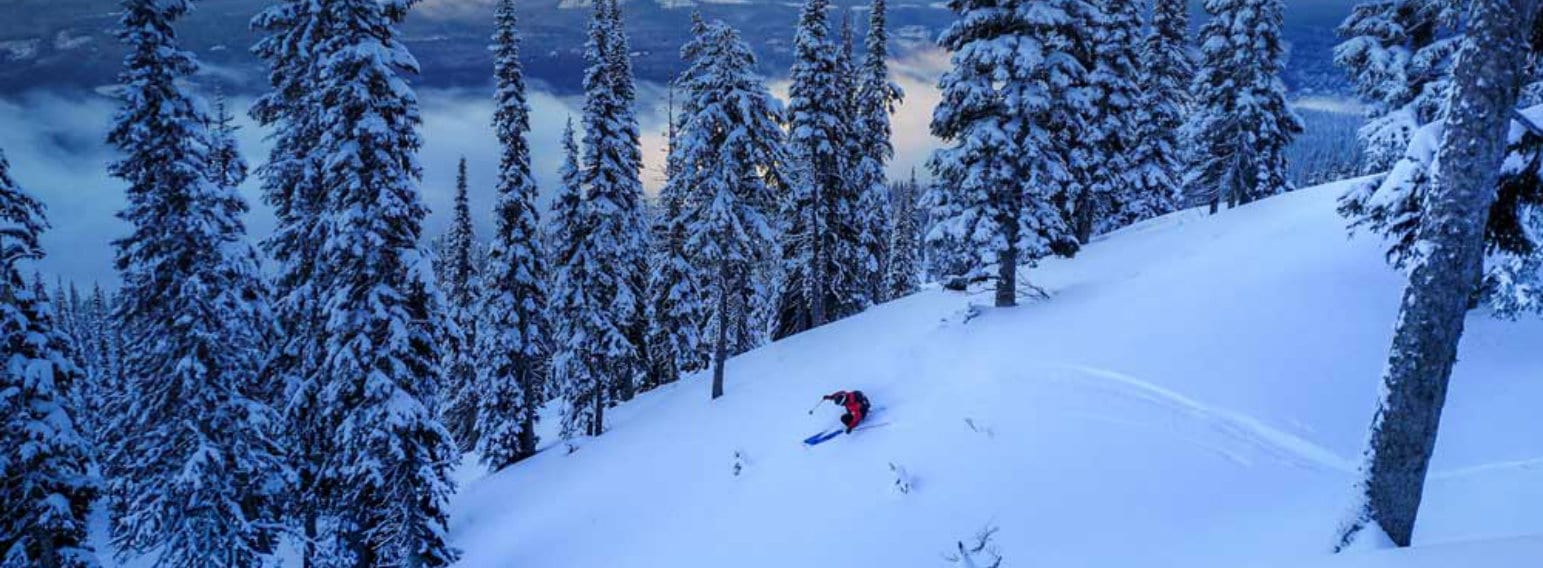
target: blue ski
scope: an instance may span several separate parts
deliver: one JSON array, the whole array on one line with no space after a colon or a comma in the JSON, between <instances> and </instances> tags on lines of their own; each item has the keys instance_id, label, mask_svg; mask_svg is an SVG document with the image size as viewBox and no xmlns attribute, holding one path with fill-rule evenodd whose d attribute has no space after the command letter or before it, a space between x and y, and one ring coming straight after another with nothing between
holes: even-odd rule
<instances>
[{"instance_id":1,"label":"blue ski","mask_svg":"<svg viewBox=\"0 0 1543 568\"><path fill-rule=\"evenodd\" d=\"M829 440L844 433L845 429L843 427L818 433L804 440L804 444L811 446L816 445Z\"/></svg>"}]
</instances>

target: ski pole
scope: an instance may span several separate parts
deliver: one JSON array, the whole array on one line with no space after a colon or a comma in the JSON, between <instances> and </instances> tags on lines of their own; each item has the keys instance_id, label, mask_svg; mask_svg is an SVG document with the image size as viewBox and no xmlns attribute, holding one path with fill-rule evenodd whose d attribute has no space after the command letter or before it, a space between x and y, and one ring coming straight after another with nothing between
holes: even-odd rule
<instances>
[{"instance_id":1,"label":"ski pole","mask_svg":"<svg viewBox=\"0 0 1543 568\"><path fill-rule=\"evenodd\" d=\"M811 415L817 408L823 404L824 400L823 398L819 401L812 407L808 410L807 414Z\"/></svg>"}]
</instances>

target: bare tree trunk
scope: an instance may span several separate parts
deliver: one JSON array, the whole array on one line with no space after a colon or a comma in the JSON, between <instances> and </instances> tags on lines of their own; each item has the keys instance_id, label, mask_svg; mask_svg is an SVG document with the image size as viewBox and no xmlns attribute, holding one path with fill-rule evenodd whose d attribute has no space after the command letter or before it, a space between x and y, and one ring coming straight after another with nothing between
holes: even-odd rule
<instances>
[{"instance_id":1,"label":"bare tree trunk","mask_svg":"<svg viewBox=\"0 0 1543 568\"><path fill-rule=\"evenodd\" d=\"M711 393L711 399L717 399L723 395L724 375L724 368L727 355L727 330L729 326L728 299L730 279L728 275L728 269L726 265L720 267L717 315L716 345L714 347L714 363Z\"/></svg>"},{"instance_id":2,"label":"bare tree trunk","mask_svg":"<svg viewBox=\"0 0 1543 568\"><path fill-rule=\"evenodd\" d=\"M1375 416L1364 469L1364 506L1361 517L1341 535L1342 549L1366 523L1374 522L1399 546L1409 546L1470 296L1483 266L1483 233L1496 192L1498 172L1505 150L1509 118L1518 97L1529 48L1527 38L1539 0L1476 0L1473 5L1466 41L1454 72L1449 115L1439 150L1439 164L1417 237L1428 252L1415 266L1406 289L1384 379L1384 397Z\"/></svg>"}]
</instances>

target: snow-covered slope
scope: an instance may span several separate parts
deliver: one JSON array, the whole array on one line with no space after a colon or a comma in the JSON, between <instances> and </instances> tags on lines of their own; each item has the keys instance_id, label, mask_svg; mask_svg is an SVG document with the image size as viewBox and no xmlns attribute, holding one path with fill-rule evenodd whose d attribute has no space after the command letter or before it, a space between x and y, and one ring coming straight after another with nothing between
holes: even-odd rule
<instances>
[{"instance_id":1,"label":"snow-covered slope","mask_svg":"<svg viewBox=\"0 0 1543 568\"><path fill-rule=\"evenodd\" d=\"M616 410L604 437L552 445L525 463L479 480L472 472L454 502L453 536L467 566L737 566L947 566L942 555L987 526L998 527L994 542L1009 566L1448 566L1452 557L1474 566L1540 565L1543 547L1543 422L1537 410L1543 398L1543 323L1469 318L1414 549L1327 556L1335 527L1346 509L1401 291L1401 281L1369 237L1350 238L1332 208L1342 185L1310 188L1214 216L1185 211L1106 236L1073 260L1055 260L1025 274L1051 297L1006 310L984 307L972 318L970 304L989 305L990 296L927 291L736 358L728 365L727 396L710 403L704 376L653 392ZM799 440L836 422L833 405L805 414L821 395L842 388L863 389L880 408L872 428L808 449Z\"/></svg>"}]
</instances>

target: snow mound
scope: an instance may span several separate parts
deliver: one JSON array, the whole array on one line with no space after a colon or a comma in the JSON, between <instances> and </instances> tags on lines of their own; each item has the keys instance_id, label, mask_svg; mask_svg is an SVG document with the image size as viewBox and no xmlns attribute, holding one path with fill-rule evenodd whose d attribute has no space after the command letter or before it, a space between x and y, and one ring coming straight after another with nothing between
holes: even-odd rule
<instances>
[{"instance_id":1,"label":"snow mound","mask_svg":"<svg viewBox=\"0 0 1543 568\"><path fill-rule=\"evenodd\" d=\"M1542 557L1543 423L1535 418L1543 377L1543 324L1471 316L1453 382L1414 549L1328 555L1335 528L1346 510L1402 287L1374 239L1350 237L1333 207L1347 182L1302 190L1213 216L1186 210L1101 237L1075 259L1050 261L1024 274L1051 297L1008 310L989 308L990 297L929 290L735 358L729 364L725 398L709 402L707 378L698 375L617 408L605 436L566 443L549 436L541 455L481 480L472 469L453 505L452 533L468 567L535 566L949 566L946 556L987 528L1006 566L1536 566ZM874 427L809 448L799 441L837 422L833 405L805 412L821 395L843 388L863 389L879 408Z\"/></svg>"}]
</instances>

